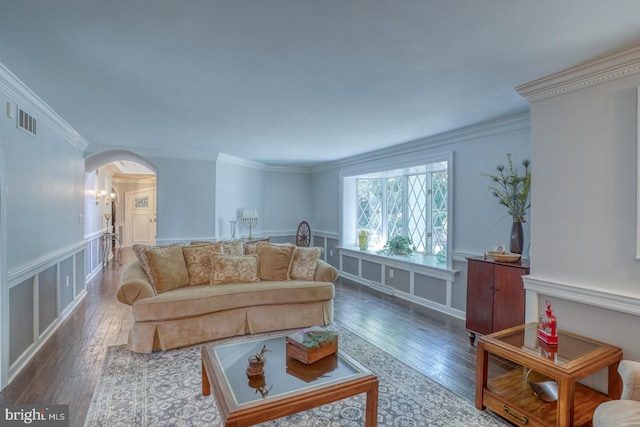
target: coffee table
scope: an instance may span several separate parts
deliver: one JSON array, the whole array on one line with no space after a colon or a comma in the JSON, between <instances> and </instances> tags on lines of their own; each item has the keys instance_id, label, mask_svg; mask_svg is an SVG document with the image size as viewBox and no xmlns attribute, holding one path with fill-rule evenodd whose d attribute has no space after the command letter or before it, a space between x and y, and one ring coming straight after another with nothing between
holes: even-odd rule
<instances>
[{"instance_id":1,"label":"coffee table","mask_svg":"<svg viewBox=\"0 0 640 427\"><path fill-rule=\"evenodd\" d=\"M366 426L377 426L378 381L377 377L341 350L310 365L306 365L286 355L286 334L271 337L243 340L235 343L202 345L202 395L209 395L212 390L225 426L248 426L279 418L362 393L366 393ZM266 353L267 362L264 368L264 376L250 379L245 375L249 357L260 352L264 345L270 351Z\"/></svg>"}]
</instances>

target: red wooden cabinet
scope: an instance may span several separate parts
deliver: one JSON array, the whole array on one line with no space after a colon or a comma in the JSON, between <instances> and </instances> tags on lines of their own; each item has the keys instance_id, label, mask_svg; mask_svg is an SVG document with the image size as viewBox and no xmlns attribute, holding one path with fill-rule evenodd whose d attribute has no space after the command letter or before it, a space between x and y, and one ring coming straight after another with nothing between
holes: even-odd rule
<instances>
[{"instance_id":1,"label":"red wooden cabinet","mask_svg":"<svg viewBox=\"0 0 640 427\"><path fill-rule=\"evenodd\" d=\"M525 293L521 277L529 273L529 264L527 259L513 263L504 263L482 258L468 258L467 283L466 328L469 332L470 342L474 343L476 334L484 335L525 323L524 322L525 306Z\"/></svg>"}]
</instances>

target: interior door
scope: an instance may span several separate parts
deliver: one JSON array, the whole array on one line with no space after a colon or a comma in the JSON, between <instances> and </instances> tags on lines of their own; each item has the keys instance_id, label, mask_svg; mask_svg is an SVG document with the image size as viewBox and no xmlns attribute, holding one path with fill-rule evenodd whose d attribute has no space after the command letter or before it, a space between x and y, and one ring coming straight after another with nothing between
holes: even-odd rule
<instances>
[{"instance_id":1,"label":"interior door","mask_svg":"<svg viewBox=\"0 0 640 427\"><path fill-rule=\"evenodd\" d=\"M155 245L156 237L156 189L150 189L134 191L125 193L126 206L125 233L126 235L125 246L130 246L134 244Z\"/></svg>"}]
</instances>

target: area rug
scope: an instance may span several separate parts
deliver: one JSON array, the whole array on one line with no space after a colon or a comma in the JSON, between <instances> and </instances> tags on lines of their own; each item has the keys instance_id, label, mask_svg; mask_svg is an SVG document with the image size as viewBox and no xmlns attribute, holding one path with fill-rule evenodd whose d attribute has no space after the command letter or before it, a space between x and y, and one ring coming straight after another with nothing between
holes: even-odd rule
<instances>
[{"instance_id":1,"label":"area rug","mask_svg":"<svg viewBox=\"0 0 640 427\"><path fill-rule=\"evenodd\" d=\"M108 348L103 368L96 387L84 426L221 426L222 422L213 396L201 396L201 345L150 354L138 354L120 346ZM472 426L507 426L511 425L487 412L477 410L471 402L456 395L427 377L342 327L334 326L340 337L340 347L379 377L378 425L395 427ZM347 427L364 425L366 395L362 394L294 415L261 424L265 427L283 426L288 427Z\"/></svg>"}]
</instances>

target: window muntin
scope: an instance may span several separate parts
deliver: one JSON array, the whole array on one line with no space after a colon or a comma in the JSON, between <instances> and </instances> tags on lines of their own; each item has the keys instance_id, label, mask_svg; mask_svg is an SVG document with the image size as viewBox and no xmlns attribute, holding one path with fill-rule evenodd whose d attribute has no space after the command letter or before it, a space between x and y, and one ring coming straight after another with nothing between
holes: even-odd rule
<instances>
[{"instance_id":1,"label":"window muntin","mask_svg":"<svg viewBox=\"0 0 640 427\"><path fill-rule=\"evenodd\" d=\"M436 255L440 253L446 253L448 209L448 162L444 161L421 166L356 176L357 219L355 231L367 230L369 235L369 247L374 250L381 248L387 239L397 234L406 235L411 237L418 251L428 255Z\"/></svg>"}]
</instances>

